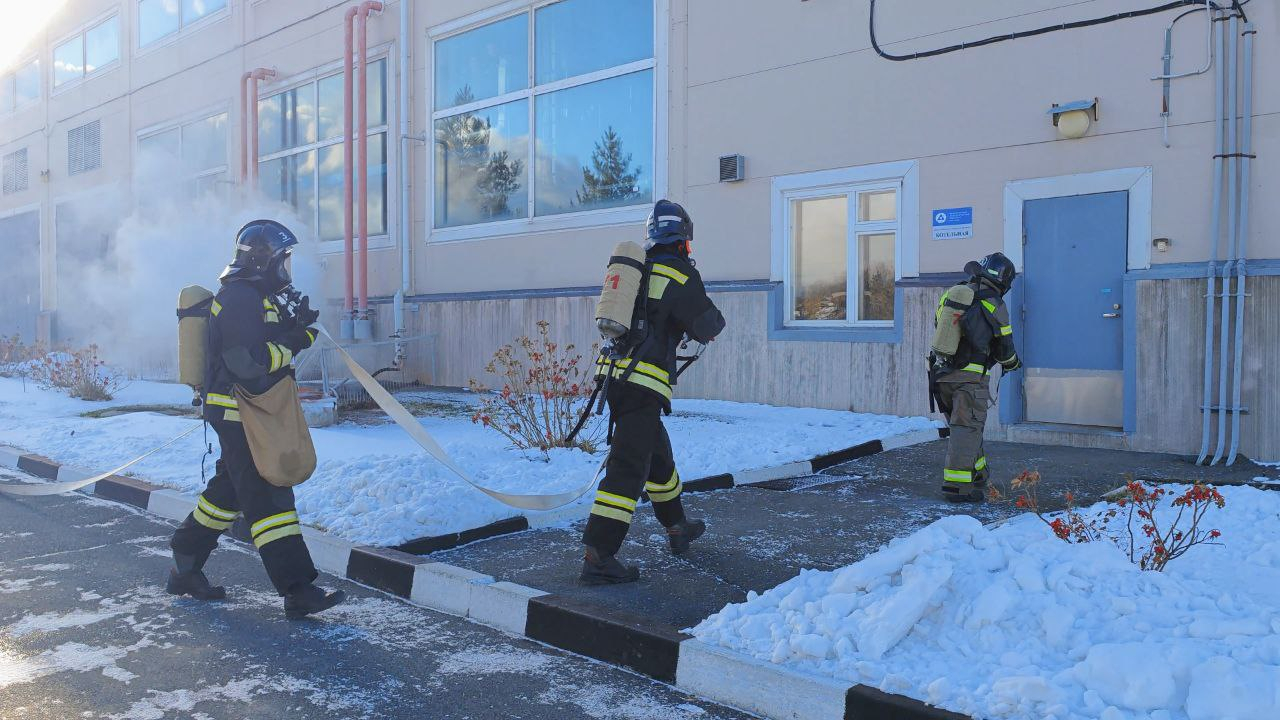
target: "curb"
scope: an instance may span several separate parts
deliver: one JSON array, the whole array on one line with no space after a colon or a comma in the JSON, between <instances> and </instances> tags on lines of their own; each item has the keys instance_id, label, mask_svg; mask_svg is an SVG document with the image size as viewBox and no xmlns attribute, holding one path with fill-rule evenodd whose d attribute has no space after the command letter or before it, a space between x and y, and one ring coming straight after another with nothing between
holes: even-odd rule
<instances>
[{"instance_id":1,"label":"curb","mask_svg":"<svg viewBox=\"0 0 1280 720\"><path fill-rule=\"evenodd\" d=\"M400 597L412 604L453 615L654 678L713 701L756 713L772 720L972 720L966 716L936 708L916 699L884 693L874 688L795 671L699 641L673 627L651 621L647 616L618 610L508 582L478 572L438 562L398 549L354 545L303 525L303 536L318 570ZM809 473L867 455L943 437L946 429L936 428L908 433L773 469L703 478L704 489L721 489L781 479L773 474L808 469ZM196 505L188 496L129 477L111 476L82 490L88 494L136 507L170 520L183 521ZM86 478L96 474L0 444L0 467L15 468L46 480L63 481ZM482 531L514 527L513 521L501 521L476 530L443 537L469 538ZM240 540L247 539L242 517L228 534Z\"/></svg>"}]
</instances>

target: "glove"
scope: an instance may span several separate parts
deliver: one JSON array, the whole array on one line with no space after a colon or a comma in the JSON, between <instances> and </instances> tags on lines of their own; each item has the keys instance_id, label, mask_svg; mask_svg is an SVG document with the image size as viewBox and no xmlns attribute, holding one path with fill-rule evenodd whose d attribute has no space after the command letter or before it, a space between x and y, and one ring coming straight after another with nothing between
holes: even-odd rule
<instances>
[{"instance_id":1,"label":"glove","mask_svg":"<svg viewBox=\"0 0 1280 720\"><path fill-rule=\"evenodd\" d=\"M309 326L317 322L320 315L319 311L312 309L309 304L309 296L303 296L295 311L295 316L298 326L303 327Z\"/></svg>"},{"instance_id":2,"label":"glove","mask_svg":"<svg viewBox=\"0 0 1280 720\"><path fill-rule=\"evenodd\" d=\"M1001 365L1005 373L1010 373L1022 368L1022 364L1020 358L1015 355L1012 359L1006 362L1002 362Z\"/></svg>"},{"instance_id":3,"label":"glove","mask_svg":"<svg viewBox=\"0 0 1280 720\"><path fill-rule=\"evenodd\" d=\"M304 326L300 325L286 332L280 336L277 342L288 348L292 353L296 354L312 346L317 335L316 331Z\"/></svg>"}]
</instances>

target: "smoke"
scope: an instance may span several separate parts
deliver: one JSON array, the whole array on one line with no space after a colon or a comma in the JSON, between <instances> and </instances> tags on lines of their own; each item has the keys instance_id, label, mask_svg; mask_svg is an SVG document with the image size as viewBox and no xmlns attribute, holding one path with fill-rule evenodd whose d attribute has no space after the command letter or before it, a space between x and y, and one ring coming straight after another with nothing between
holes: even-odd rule
<instances>
[{"instance_id":1,"label":"smoke","mask_svg":"<svg viewBox=\"0 0 1280 720\"><path fill-rule=\"evenodd\" d=\"M180 289L189 285L200 285L217 292L219 274L233 257L235 232L247 222L261 218L277 220L293 230L300 239L292 265L297 286L304 291L317 286L320 273L313 234L288 205L246 195L226 179L199 184L175 179L172 158L160 152L141 156L133 182L133 209L123 217L117 208L130 207L123 189L76 201L73 208L59 210L59 215L75 219L70 228L58 225L57 339L76 345L96 344L105 360L135 376L156 379L176 379L177 335L176 303ZM63 244L80 246L81 253L64 252Z\"/></svg>"}]
</instances>

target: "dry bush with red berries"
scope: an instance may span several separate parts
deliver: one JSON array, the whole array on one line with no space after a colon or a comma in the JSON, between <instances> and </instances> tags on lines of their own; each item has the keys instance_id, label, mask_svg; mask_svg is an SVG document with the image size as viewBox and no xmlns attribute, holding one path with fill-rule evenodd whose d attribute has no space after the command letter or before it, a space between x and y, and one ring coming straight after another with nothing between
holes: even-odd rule
<instances>
[{"instance_id":1,"label":"dry bush with red berries","mask_svg":"<svg viewBox=\"0 0 1280 720\"><path fill-rule=\"evenodd\" d=\"M555 447L576 447L592 453L598 445L602 430L601 423L589 423L571 443L568 439L594 388L593 378L573 344L561 345L550 338L548 321L539 321L537 339L524 336L498 349L484 370L502 379L502 387L496 392L473 378L469 384L471 390L485 395L478 410L472 416L473 422L496 430L520 449L536 449L544 453ZM592 357L599 351L593 346Z\"/></svg>"},{"instance_id":2,"label":"dry bush with red berries","mask_svg":"<svg viewBox=\"0 0 1280 720\"><path fill-rule=\"evenodd\" d=\"M29 365L32 379L42 387L65 389L70 396L89 401L107 401L128 384L125 376L112 369L99 357L96 344L80 350L47 353Z\"/></svg>"},{"instance_id":3,"label":"dry bush with red berries","mask_svg":"<svg viewBox=\"0 0 1280 720\"><path fill-rule=\"evenodd\" d=\"M1078 511L1071 492L1064 493L1065 510L1049 514L1042 507L1039 499L1040 473L1036 471L1023 471L1003 490L994 484L988 489L988 498L994 501L1012 501L1015 507L1035 514L1058 538L1070 543L1092 542L1107 539L1127 550L1130 560L1144 570L1163 571L1169 562L1183 555L1196 545L1215 544L1221 533L1218 529L1204 529L1203 520L1210 507L1225 507L1225 499L1214 486L1196 483L1172 500L1172 505L1177 511L1171 522L1163 526L1157 515L1157 510L1171 491L1128 478L1122 498L1111 501L1114 505L1099 517L1086 517ZM1125 518L1124 536L1118 536L1111 523L1123 514Z\"/></svg>"}]
</instances>

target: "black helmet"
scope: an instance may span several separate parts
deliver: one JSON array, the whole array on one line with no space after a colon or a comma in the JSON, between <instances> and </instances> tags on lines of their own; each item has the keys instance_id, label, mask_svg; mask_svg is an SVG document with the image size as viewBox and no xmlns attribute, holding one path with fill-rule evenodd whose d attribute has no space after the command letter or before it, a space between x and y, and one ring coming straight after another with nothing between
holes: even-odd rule
<instances>
[{"instance_id":1,"label":"black helmet","mask_svg":"<svg viewBox=\"0 0 1280 720\"><path fill-rule=\"evenodd\" d=\"M980 261L967 263L965 270L972 276L986 281L998 289L1003 294L1008 292L1017 274L1016 268L1011 260L999 251L983 257Z\"/></svg>"},{"instance_id":2,"label":"black helmet","mask_svg":"<svg viewBox=\"0 0 1280 720\"><path fill-rule=\"evenodd\" d=\"M665 199L656 202L647 220L647 239L646 250L658 245L678 245L686 255L690 252L690 244L693 238L693 222L683 206Z\"/></svg>"},{"instance_id":3,"label":"black helmet","mask_svg":"<svg viewBox=\"0 0 1280 720\"><path fill-rule=\"evenodd\" d=\"M279 222L262 219L249 222L238 231L236 238L236 251L233 260L219 277L224 282L241 280L262 282L269 286L262 288L269 292L276 292L289 285L291 281L285 263L291 248L299 243L293 232Z\"/></svg>"}]
</instances>

